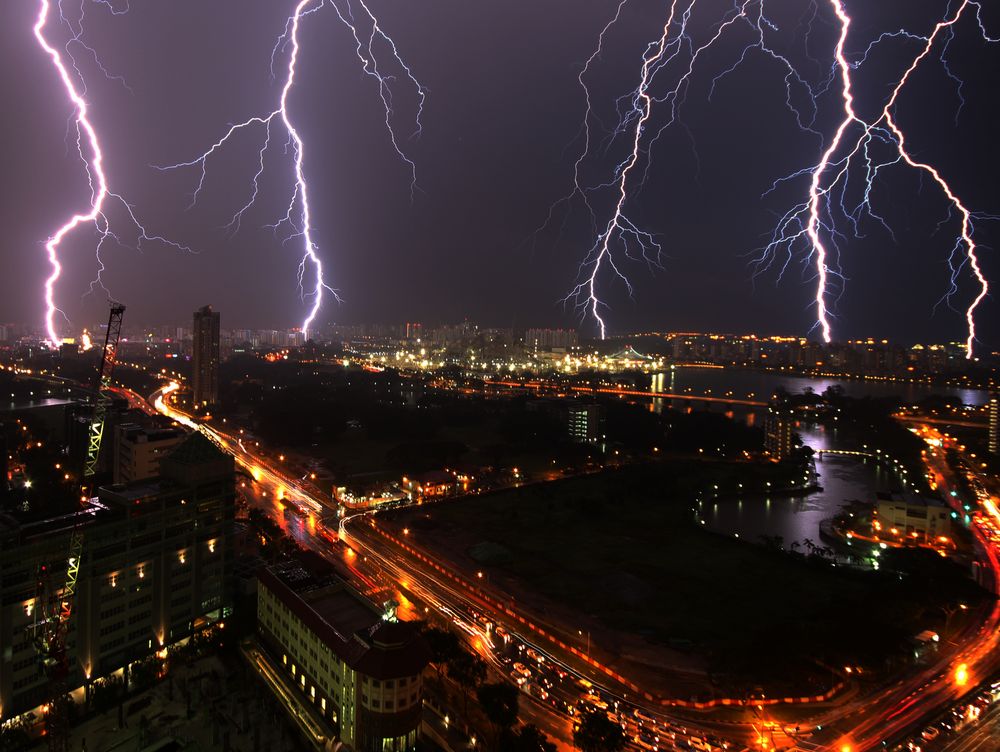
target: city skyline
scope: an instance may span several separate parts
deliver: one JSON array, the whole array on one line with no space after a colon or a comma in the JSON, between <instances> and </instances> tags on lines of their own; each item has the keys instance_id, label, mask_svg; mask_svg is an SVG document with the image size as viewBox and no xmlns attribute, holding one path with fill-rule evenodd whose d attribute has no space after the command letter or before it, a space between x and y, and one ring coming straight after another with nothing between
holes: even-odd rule
<instances>
[{"instance_id":1,"label":"city skyline","mask_svg":"<svg viewBox=\"0 0 1000 752\"><path fill-rule=\"evenodd\" d=\"M1000 724L1000 205L992 167L1000 162L1000 4L977 0L547 0L422 0L8 0L0 30L0 270L0 750L202 749L229 752L997 752Z\"/></svg>"},{"instance_id":2,"label":"city skyline","mask_svg":"<svg viewBox=\"0 0 1000 752\"><path fill-rule=\"evenodd\" d=\"M377 84L360 73L352 38L335 14L313 14L302 27L302 79L290 102L314 156L305 166L314 183L319 243L344 302L326 301L317 321L394 319L481 320L512 326L578 326L576 318L559 303L589 242L589 229L578 213L535 236L570 179L584 97L576 79L612 9L587 10L551 45L533 39L558 28L560 9L535 10L535 24L523 24L499 7L471 8L448 5L431 14L372 6L427 93L421 139L402 142L417 168L418 190L410 200L410 169L389 143ZM230 8L148 7L115 16L99 5L88 9L87 38L110 72L124 76L133 94L81 57L92 115L107 141L106 166L150 231L200 252L196 255L148 242L141 253L107 244L104 279L112 293L140 292L143 303L129 308L141 322L173 318L209 299L252 327L276 321L293 328L307 307L296 294L296 254L261 226L281 216L276 190L263 182L261 203L234 236L219 229L243 200L258 154L247 142L209 169L201 204L185 212L198 174L158 173L148 167L195 155L218 136L218 126L269 106L280 87L270 81L270 51L289 8L270 8L233 40L224 66L214 64L215 36L226 24ZM772 278L752 281L751 256L783 205L760 198L773 181L816 160L816 139L798 134L774 60L754 57L720 82L710 103L706 97L716 70L725 69L742 46L734 40L692 78L682 124L693 134L694 147L682 128L668 131L653 149L648 184L634 200L639 218L665 246L663 270L630 270L636 301L610 286L611 334L650 329L753 329L807 335L812 327L810 272L796 265L776 289ZM42 243L67 208L80 202L81 164L62 155L66 109L52 71L30 33L37 5L20 2L3 33L9 68L26 69L30 86L4 77L5 100L19 102L25 117L7 123L8 181L17 186L2 222L14 232L4 247L4 261L20 271L4 278L0 319L42 318L37 291L46 271ZM953 311L935 303L947 290L947 238L933 234L947 207L928 189L889 212L898 223L896 243L881 227L866 225L844 248L847 287L834 312L837 339L871 336L912 341L961 339L970 291L965 275ZM995 145L983 135L994 106L987 93L995 47L981 40L973 15L956 26L948 71L966 80L960 91L933 54L918 78L898 106L916 148L954 176L970 207L988 213L992 194L974 166L991 160ZM595 107L635 85L637 55L664 19L628 6L606 42L594 94ZM901 3L874 9L853 8L851 59L859 59L866 42L904 26L924 35L945 16L945 6L914 10ZM61 300L74 324L100 315L103 290L78 303L96 272L91 231L81 230L68 241ZM887 79L919 49L912 40L890 38L867 65ZM814 25L816 54L828 58L837 29L827 8L819 7ZM185 26L187 56L180 59L156 29L174 29L193 16L201 23ZM981 340L995 348L995 303L987 299L980 308ZM705 33L719 8L706 1L692 19L692 32ZM826 135L836 123L836 108L824 101L816 125ZM914 189L915 179L901 171L888 179L889 193ZM432 20L441 14L464 32L442 37ZM858 80L859 107L873 108L871 84ZM781 148L733 148L736 126L747 140ZM747 120L746 86L766 104ZM490 67L468 71L446 64L451 55ZM331 91L354 107L334 110L318 92ZM527 53L516 56L501 43L516 33ZM797 30L798 19L777 14L778 29ZM268 174L280 184L288 170L269 161ZM995 261L983 252L984 273L995 279ZM991 226L980 223L978 241L989 246ZM66 187L37 200L54 178ZM398 93L400 111L414 105L410 93ZM483 83L472 91L461 85L470 73ZM473 56L470 45L486 45L489 55ZM326 33L346 44L319 45ZM596 331L589 319L580 325L587 335ZM515 123L534 122L529 134Z\"/></svg>"}]
</instances>

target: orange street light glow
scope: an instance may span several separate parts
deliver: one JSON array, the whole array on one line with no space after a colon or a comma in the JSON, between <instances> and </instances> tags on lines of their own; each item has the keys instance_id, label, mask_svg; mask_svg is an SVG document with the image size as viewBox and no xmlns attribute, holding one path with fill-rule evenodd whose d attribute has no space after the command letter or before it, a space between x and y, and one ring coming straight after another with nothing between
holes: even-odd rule
<instances>
[{"instance_id":1,"label":"orange street light glow","mask_svg":"<svg viewBox=\"0 0 1000 752\"><path fill-rule=\"evenodd\" d=\"M955 671L954 676L956 685L961 687L967 685L969 678L967 663L960 663Z\"/></svg>"}]
</instances>

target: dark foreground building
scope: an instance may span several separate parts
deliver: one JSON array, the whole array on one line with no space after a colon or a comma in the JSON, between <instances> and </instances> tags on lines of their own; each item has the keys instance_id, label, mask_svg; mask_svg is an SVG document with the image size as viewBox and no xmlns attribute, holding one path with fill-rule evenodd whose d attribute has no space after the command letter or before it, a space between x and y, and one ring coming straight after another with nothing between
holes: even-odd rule
<instances>
[{"instance_id":1,"label":"dark foreground building","mask_svg":"<svg viewBox=\"0 0 1000 752\"><path fill-rule=\"evenodd\" d=\"M333 737L354 752L408 752L415 749L422 708L422 673L431 657L415 623L397 621L391 612L383 613L338 577L332 568L318 556L304 553L297 559L263 569L259 575L258 602L258 629L264 648L298 694L333 731Z\"/></svg>"},{"instance_id":2,"label":"dark foreground building","mask_svg":"<svg viewBox=\"0 0 1000 752\"><path fill-rule=\"evenodd\" d=\"M75 525L83 531L83 554L67 639L70 668L68 687L79 702L88 686L104 677L123 674L134 663L147 660L223 618L230 601L231 543L235 499L233 461L199 434L191 434L160 462L160 477L126 485L103 488L78 511L42 519L18 519L7 514L0 517L0 723L47 702L47 680L40 668L31 630L38 617L38 574L42 566L49 568L51 584L56 593L64 582L70 536Z\"/></svg>"}]
</instances>

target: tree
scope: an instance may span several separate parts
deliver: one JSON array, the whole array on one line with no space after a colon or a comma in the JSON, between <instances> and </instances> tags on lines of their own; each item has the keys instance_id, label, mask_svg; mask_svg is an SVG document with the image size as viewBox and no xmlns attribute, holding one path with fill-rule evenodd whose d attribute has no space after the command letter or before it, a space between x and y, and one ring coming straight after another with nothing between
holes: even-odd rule
<instances>
[{"instance_id":1,"label":"tree","mask_svg":"<svg viewBox=\"0 0 1000 752\"><path fill-rule=\"evenodd\" d=\"M573 741L584 752L620 752L625 746L626 738L620 726L612 722L603 713L590 713L584 715L580 725L573 731Z\"/></svg>"},{"instance_id":2,"label":"tree","mask_svg":"<svg viewBox=\"0 0 1000 752\"><path fill-rule=\"evenodd\" d=\"M501 747L505 752L556 752L556 746L534 725L528 724L517 732L508 732L503 735Z\"/></svg>"},{"instance_id":3,"label":"tree","mask_svg":"<svg viewBox=\"0 0 1000 752\"><path fill-rule=\"evenodd\" d=\"M460 649L454 658L448 664L448 675L458 683L464 690L464 711L467 716L468 710L467 706L469 693L483 682L487 674L487 668L485 662L476 655Z\"/></svg>"},{"instance_id":4,"label":"tree","mask_svg":"<svg viewBox=\"0 0 1000 752\"><path fill-rule=\"evenodd\" d=\"M477 691L477 698L487 718L493 727L495 737L499 741L513 726L517 722L519 706L519 690L514 686L505 682L482 684Z\"/></svg>"},{"instance_id":5,"label":"tree","mask_svg":"<svg viewBox=\"0 0 1000 752\"><path fill-rule=\"evenodd\" d=\"M444 667L458 656L461 651L457 637L452 631L431 626L427 626L423 631L423 637L431 652L431 661L437 669L439 678L443 678Z\"/></svg>"}]
</instances>

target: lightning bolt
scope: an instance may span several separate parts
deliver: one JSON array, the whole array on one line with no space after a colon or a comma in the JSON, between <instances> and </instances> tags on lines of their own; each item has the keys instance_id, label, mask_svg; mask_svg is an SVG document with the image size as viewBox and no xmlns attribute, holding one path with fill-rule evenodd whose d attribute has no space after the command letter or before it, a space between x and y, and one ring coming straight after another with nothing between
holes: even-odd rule
<instances>
[{"instance_id":1,"label":"lightning bolt","mask_svg":"<svg viewBox=\"0 0 1000 752\"><path fill-rule=\"evenodd\" d=\"M821 6L814 2L799 19L799 28L805 28L805 56L820 68L821 80L812 84L769 39L781 29L765 12L765 0L735 0L702 42L696 42L689 26L699 0L672 0L661 34L645 48L637 87L616 101L618 122L605 140L605 152L620 139L626 139L625 157L614 164L611 180L586 186L581 178L583 164L591 156L594 122L598 122L587 77L604 50L609 32L618 24L629 1L620 0L577 77L585 102L583 121L575 138L583 143L573 163L571 191L549 207L548 215L536 234L550 225L559 207L568 206L564 228L576 200L585 205L596 238L581 262L577 279L563 303L572 304L583 319L592 318L602 339L607 335L606 309L599 291L605 277L619 281L631 296L634 288L625 273L625 261L639 261L660 268L663 250L653 234L641 228L629 216L630 201L640 193L651 170L653 149L664 132L679 120L700 57L741 28L751 33L734 62L712 78L707 98L710 102L719 82L742 65L753 51L772 60L784 74L785 103L800 129L820 141L819 161L773 183L766 195L786 181L808 177L807 197L782 215L767 245L755 260L755 276L776 265L779 281L800 248L805 250L804 261L814 272L815 327L826 342L832 339L831 306L837 285L841 291L846 280L841 267L841 244L850 237L839 226L842 216L855 237L861 237L861 219L870 217L892 235L892 229L871 203L873 188L883 171L901 163L930 177L946 197L950 216L958 217L960 225L949 260L952 276L946 299L951 299L964 268L968 266L979 290L965 312L967 330L966 352L971 359L975 340L975 312L988 293L988 284L980 263L974 238L974 220L987 216L970 211L937 168L912 156L907 147L905 133L895 118L895 103L914 70L940 44L938 59L947 77L955 83L960 112L965 103L962 81L949 66L947 56L960 18L972 14L984 41L998 42L986 32L980 1L964 0L926 35L901 29L880 34L854 62L846 52L852 21L844 0L824 0L833 15L838 32L829 67L815 59L808 40ZM873 118L866 121L856 110L853 80L873 49L892 40L920 44L920 50ZM820 97L833 92L840 102L840 115L827 139L816 124ZM599 222L595 196L608 188L614 192L607 220ZM847 194L860 180L861 198L852 206ZM662 117L653 115L656 108L664 110Z\"/></svg>"},{"instance_id":2,"label":"lightning bolt","mask_svg":"<svg viewBox=\"0 0 1000 752\"><path fill-rule=\"evenodd\" d=\"M817 284L815 297L818 323L821 329L824 341L831 342L831 330L826 303L827 283L830 271L827 261L827 250L819 235L819 224L821 180L829 165L830 160L839 147L844 134L852 122L859 122L853 106L854 101L851 85L850 67L844 55L844 49L848 36L850 25L850 19L847 15L840 0L830 0L841 26L841 29L834 55L841 80L845 115L813 174L809 191L809 214L806 231L816 255Z\"/></svg>"},{"instance_id":3,"label":"lightning bolt","mask_svg":"<svg viewBox=\"0 0 1000 752\"><path fill-rule=\"evenodd\" d=\"M54 346L61 342L56 323L57 315L68 320L64 312L57 306L55 289L62 272L59 252L62 241L79 226L89 224L95 228L99 238L96 248L99 269L97 278L91 287L104 285L101 276L104 266L100 258L101 248L109 238L121 243L119 236L113 231L105 209L109 199L121 205L137 230L137 244L141 246L142 241L157 241L181 250L190 251L188 247L148 232L137 216L134 208L118 193L111 190L104 168L104 156L97 132L91 120L86 95L86 85L76 61L69 49L70 44L77 43L92 54L98 66L105 75L113 78L100 63L94 50L82 41L83 23L82 9L76 29L67 19L59 4L60 18L70 31L70 40L62 51L48 41L46 34L51 7L50 0L39 0L39 11L32 31L40 47L50 58L58 74L74 114L71 118L77 133L76 150L87 172L91 195L88 211L74 214L49 237L45 244L46 254L51 270L44 283L45 323L49 345ZM72 66L76 77L69 72Z\"/></svg>"},{"instance_id":4,"label":"lightning bolt","mask_svg":"<svg viewBox=\"0 0 1000 752\"><path fill-rule=\"evenodd\" d=\"M871 192L880 172L888 167L902 163L930 177L944 194L951 214L958 214L960 225L949 261L952 273L947 299L957 290L957 281L963 265L968 264L979 290L964 313L967 328L966 356L973 359L976 337L975 312L990 290L979 260L974 235L975 214L966 206L936 167L913 157L907 146L905 133L894 115L897 101L912 74L932 51L939 39L943 39L940 60L948 77L956 82L960 105L964 104L961 81L948 66L946 55L948 46L954 38L954 28L963 15L973 9L979 33L986 42L997 43L1000 39L989 36L982 18L980 2L964 0L926 36L903 30L883 34L870 44L859 61L851 64L844 51L852 21L842 0L828 0L841 28L834 55L841 82L840 94L843 104L843 116L833 137L816 165L781 180L810 175L808 199L786 212L780 220L771 241L757 260L759 270L772 264L779 249L785 250L784 271L796 245L803 240L809 248L805 259L816 267L815 301L817 325L825 342L831 342L832 335L828 303L831 277L840 276L839 266L832 260L830 244L836 245L838 212L847 217L856 236L861 215L869 215L891 233L891 229L871 205ZM859 69L875 46L887 40L898 38L919 42L920 50L893 87L877 117L869 122L855 112L851 72ZM853 165L860 160L863 164L861 201L850 209L844 204ZM880 144L891 147L891 158L875 158L872 149ZM964 251L965 262L956 267L953 260L958 250ZM856 139L845 137L853 128L860 132Z\"/></svg>"},{"instance_id":5,"label":"lightning bolt","mask_svg":"<svg viewBox=\"0 0 1000 752\"><path fill-rule=\"evenodd\" d=\"M398 76L386 72L387 66L380 62L379 44L389 50L389 55L415 89L417 101L413 139L422 133L422 119L426 92L400 54L394 41L384 30L364 0L353 0L362 11L369 27L366 34L357 18L351 0L299 0L272 49L270 70L275 78L275 63L279 55L287 52L287 61L277 108L265 114L253 116L229 126L225 133L204 152L192 160L157 167L161 172L196 166L201 171L189 206L195 205L207 179L207 162L239 132L249 129L261 130L263 134L257 153L249 198L233 215L226 227L232 232L238 232L244 216L257 201L260 181L265 171L265 157L272 145L272 127L278 125L286 134L286 152L291 151L294 183L284 215L276 222L266 226L274 230L287 225L291 230L282 242L298 238L302 244L302 253L297 272L301 300L309 300L308 312L301 325L302 333L307 336L320 310L325 291L340 301L337 291L326 282L319 246L315 241L309 186L305 175L305 144L291 117L288 100L295 83L297 65L300 53L299 29L302 19L329 5L352 34L363 72L377 81L385 112L385 122L392 147L411 172L411 199L417 189L415 164L405 151L393 125L394 114L392 84ZM306 291L306 277L311 268L311 290Z\"/></svg>"},{"instance_id":6,"label":"lightning bolt","mask_svg":"<svg viewBox=\"0 0 1000 752\"><path fill-rule=\"evenodd\" d=\"M640 261L653 269L662 267L663 248L652 233L643 229L627 215L627 203L642 190L652 165L652 149L666 130L680 121L679 112L684 103L700 58L738 28L748 28L752 34L733 64L713 78L708 93L709 100L720 80L741 66L755 49L779 64L784 72L786 103L801 128L820 136L814 128L816 91L786 57L775 51L767 42L766 35L778 27L765 16L763 0L737 0L714 27L706 40L697 44L688 29L699 0L673 0L659 37L645 47L638 84L629 94L617 100L619 120L608 139L609 145L621 137L626 139L625 157L614 165L612 179L597 185L584 185L581 180L581 166L590 155L592 143L593 98L585 77L602 54L607 35L620 20L628 0L620 0L611 19L603 26L594 49L576 78L584 94L585 112L577 138L582 138L582 146L573 164L573 179L571 191L552 205L539 231L550 225L557 207L581 198L589 214L597 238L582 260L577 281L562 303L572 304L582 318L592 317L603 340L607 335L607 324L603 314L607 306L600 297L599 286L605 272L622 283L631 297L634 288L624 271L624 261ZM591 197L598 191L613 188L613 201L608 221L598 230L597 214ZM792 102L795 88L804 90L813 106L811 113L804 113ZM655 131L650 127L655 106L667 107L667 114ZM663 91L654 91L658 79L667 76L676 69L671 82ZM641 172L635 168L644 161Z\"/></svg>"}]
</instances>

